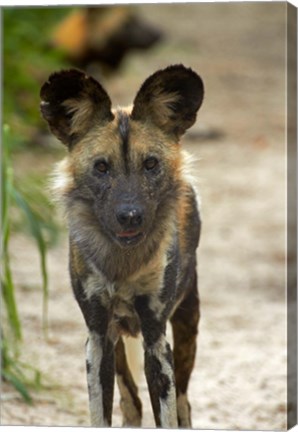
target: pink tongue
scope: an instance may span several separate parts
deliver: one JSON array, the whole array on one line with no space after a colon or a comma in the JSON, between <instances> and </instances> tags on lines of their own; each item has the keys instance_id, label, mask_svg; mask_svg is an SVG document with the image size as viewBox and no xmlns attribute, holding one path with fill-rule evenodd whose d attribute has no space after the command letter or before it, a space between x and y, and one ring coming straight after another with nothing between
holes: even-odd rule
<instances>
[{"instance_id":1,"label":"pink tongue","mask_svg":"<svg viewBox=\"0 0 298 432\"><path fill-rule=\"evenodd\" d=\"M120 233L119 232L118 237L124 238L129 237L133 237L137 235L139 233L136 231L125 231Z\"/></svg>"}]
</instances>

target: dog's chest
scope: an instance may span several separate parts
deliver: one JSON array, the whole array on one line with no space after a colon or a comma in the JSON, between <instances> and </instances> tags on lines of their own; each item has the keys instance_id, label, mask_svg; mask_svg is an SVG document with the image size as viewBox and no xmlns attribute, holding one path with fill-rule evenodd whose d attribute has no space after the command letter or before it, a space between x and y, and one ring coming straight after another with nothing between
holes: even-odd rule
<instances>
[{"instance_id":1,"label":"dog's chest","mask_svg":"<svg viewBox=\"0 0 298 432\"><path fill-rule=\"evenodd\" d=\"M120 282L112 282L107 279L104 274L96 270L88 277L84 286L85 295L91 302L94 297L99 298L103 307L107 309L109 318L109 337L114 340L117 339L118 335L123 333L135 336L139 333L140 329L139 317L136 312L135 307L135 299L139 296L149 296L152 308L155 312L157 316L164 305L159 300L159 293L162 291L164 274L164 264L161 263L145 270L138 272L127 280Z\"/></svg>"}]
</instances>

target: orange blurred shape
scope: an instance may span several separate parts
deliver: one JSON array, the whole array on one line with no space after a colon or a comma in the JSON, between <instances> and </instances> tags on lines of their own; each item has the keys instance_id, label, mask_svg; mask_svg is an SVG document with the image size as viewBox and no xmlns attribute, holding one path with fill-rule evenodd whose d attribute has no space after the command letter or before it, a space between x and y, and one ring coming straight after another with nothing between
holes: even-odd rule
<instances>
[{"instance_id":1,"label":"orange blurred shape","mask_svg":"<svg viewBox=\"0 0 298 432\"><path fill-rule=\"evenodd\" d=\"M63 20L56 28L53 33L52 39L51 41L53 46L60 49L64 51L72 57L78 57L84 52L87 41L87 18L86 11L74 11Z\"/></svg>"}]
</instances>

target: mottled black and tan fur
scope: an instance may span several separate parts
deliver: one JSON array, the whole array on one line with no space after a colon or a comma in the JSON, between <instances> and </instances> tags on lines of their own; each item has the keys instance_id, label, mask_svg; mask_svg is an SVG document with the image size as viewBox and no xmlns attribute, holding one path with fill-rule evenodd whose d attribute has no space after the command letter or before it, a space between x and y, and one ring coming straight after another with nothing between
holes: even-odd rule
<instances>
[{"instance_id":1,"label":"mottled black and tan fur","mask_svg":"<svg viewBox=\"0 0 298 432\"><path fill-rule=\"evenodd\" d=\"M195 72L181 65L174 65L153 74L144 82L136 96L132 108L112 110L109 96L96 80L77 70L62 71L52 74L41 90L41 111L52 131L68 148L68 155L57 168L54 192L65 208L69 227L70 259L70 272L73 291L84 316L89 333L86 349L87 374L92 426L111 426L114 379L115 371L120 391L124 425L141 426L142 408L137 389L127 364L123 337L127 335L137 336L141 332L144 341L145 369L156 425L166 428L191 427L190 406L187 397L188 382L194 364L199 313L196 268L196 254L200 233L200 219L194 190L186 176L183 151L179 142L181 136L195 121L197 112L203 100L203 83ZM173 353L165 336L167 320L172 323L174 339Z\"/></svg>"}]
</instances>

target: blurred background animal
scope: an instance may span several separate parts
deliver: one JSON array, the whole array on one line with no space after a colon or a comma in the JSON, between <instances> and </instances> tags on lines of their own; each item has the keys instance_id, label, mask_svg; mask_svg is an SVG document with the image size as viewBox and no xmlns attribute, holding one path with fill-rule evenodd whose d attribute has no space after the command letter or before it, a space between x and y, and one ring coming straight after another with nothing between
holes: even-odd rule
<instances>
[{"instance_id":1,"label":"blurred background animal","mask_svg":"<svg viewBox=\"0 0 298 432\"><path fill-rule=\"evenodd\" d=\"M53 48L60 48L72 65L88 70L92 67L100 67L103 73L113 73L120 67L125 56L134 50L146 50L152 47L157 43L161 41L163 34L159 28L147 23L142 16L139 15L133 7L121 6L106 6L81 8L70 13L54 30L50 41L49 46Z\"/></svg>"}]
</instances>

